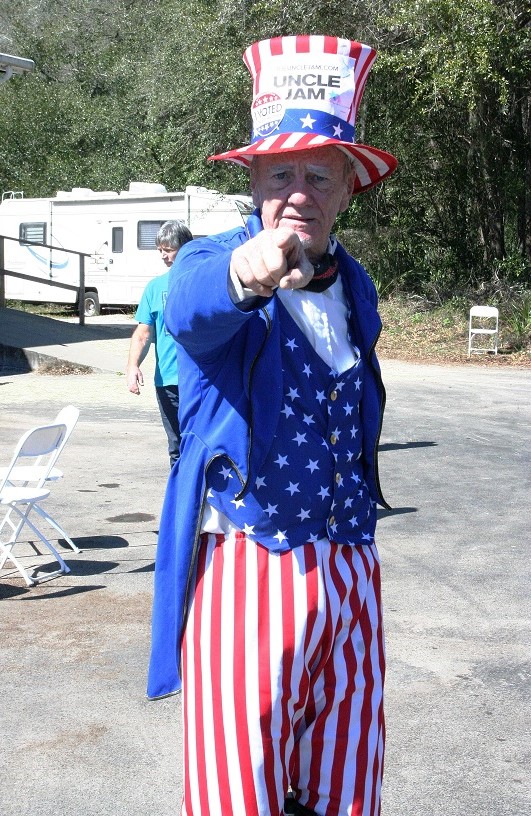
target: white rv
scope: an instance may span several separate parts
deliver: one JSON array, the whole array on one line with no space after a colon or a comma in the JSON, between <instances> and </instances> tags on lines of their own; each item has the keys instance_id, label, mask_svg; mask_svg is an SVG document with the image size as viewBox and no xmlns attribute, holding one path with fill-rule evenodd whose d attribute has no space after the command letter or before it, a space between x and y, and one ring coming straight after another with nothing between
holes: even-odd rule
<instances>
[{"instance_id":1,"label":"white rv","mask_svg":"<svg viewBox=\"0 0 531 816\"><path fill-rule=\"evenodd\" d=\"M5 275L5 299L33 302L77 303L78 292L44 284L49 280L79 286L79 260L77 255L24 243L30 241L88 254L85 260L85 315L99 314L100 306L137 305L148 281L165 270L155 244L156 233L163 222L170 219L179 219L185 222L195 237L218 233L244 224L252 208L251 198L243 195L226 195L200 187L187 187L184 192L168 192L163 185L133 182L127 191L117 193L112 191L96 192L87 188L74 188L71 192L59 191L55 197L29 199L15 193L5 193L0 204L0 235L18 239L4 242L4 269L42 279L43 283Z\"/></svg>"}]
</instances>

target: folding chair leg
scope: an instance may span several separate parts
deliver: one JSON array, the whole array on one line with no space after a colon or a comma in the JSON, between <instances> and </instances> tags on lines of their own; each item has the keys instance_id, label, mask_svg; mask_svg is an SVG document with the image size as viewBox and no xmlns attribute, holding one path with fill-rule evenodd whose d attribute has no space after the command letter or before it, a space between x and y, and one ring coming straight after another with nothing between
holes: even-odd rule
<instances>
[{"instance_id":1,"label":"folding chair leg","mask_svg":"<svg viewBox=\"0 0 531 816\"><path fill-rule=\"evenodd\" d=\"M61 567L61 571L65 573L70 573L70 568L66 564L58 552L48 539L42 534L38 528L34 525L30 519L26 517L25 521L29 525L36 535L40 538L43 543L51 552Z\"/></svg>"},{"instance_id":2,"label":"folding chair leg","mask_svg":"<svg viewBox=\"0 0 531 816\"><path fill-rule=\"evenodd\" d=\"M15 512L20 516L20 523L15 527L10 519L8 520L14 531L9 542L1 545L4 552L4 557L0 561L0 568L5 563L6 557L14 562L14 557L11 552L24 525L27 524L40 539L45 546L53 555L60 566L59 570L47 574L41 578L29 579L25 571L19 566L16 567L21 570L27 582L31 580L31 585L58 575L70 573L70 569L52 544L39 530L28 517L30 511L34 505L29 504L23 513L17 506L12 506L11 510Z\"/></svg>"},{"instance_id":3,"label":"folding chair leg","mask_svg":"<svg viewBox=\"0 0 531 816\"><path fill-rule=\"evenodd\" d=\"M10 517L13 510L12 508L9 508L6 513L0 524L0 535L7 523L13 532L17 529L17 525L12 522ZM2 564L0 560L0 568ZM19 524L20 526L20 521Z\"/></svg>"},{"instance_id":4,"label":"folding chair leg","mask_svg":"<svg viewBox=\"0 0 531 816\"><path fill-rule=\"evenodd\" d=\"M74 552L80 553L81 551L64 530L49 514L38 505L34 505L33 509L57 531L62 538L64 538Z\"/></svg>"},{"instance_id":5,"label":"folding chair leg","mask_svg":"<svg viewBox=\"0 0 531 816\"><path fill-rule=\"evenodd\" d=\"M0 534L6 525L6 524L10 527L12 532L9 540L1 545L4 551L4 555L0 559L0 569L3 567L7 558L14 560L10 554L11 551L25 522L27 510L23 513L17 509L17 513L21 516L20 521L16 524L14 524L10 517L15 508L9 508L0 525Z\"/></svg>"},{"instance_id":6,"label":"folding chair leg","mask_svg":"<svg viewBox=\"0 0 531 816\"><path fill-rule=\"evenodd\" d=\"M29 576L26 571L15 556L12 553L9 545L1 544L0 542L0 546L3 551L3 555L0 564L0 568L3 568L6 561L9 560L16 568L23 578L27 586L33 586L38 582L30 577Z\"/></svg>"}]
</instances>

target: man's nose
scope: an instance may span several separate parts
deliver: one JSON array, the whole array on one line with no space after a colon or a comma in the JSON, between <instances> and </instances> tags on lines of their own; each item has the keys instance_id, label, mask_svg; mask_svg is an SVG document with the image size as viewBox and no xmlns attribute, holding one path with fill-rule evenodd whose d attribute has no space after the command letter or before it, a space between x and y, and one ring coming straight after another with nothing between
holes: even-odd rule
<instances>
[{"instance_id":1,"label":"man's nose","mask_svg":"<svg viewBox=\"0 0 531 816\"><path fill-rule=\"evenodd\" d=\"M313 198L313 190L311 186L305 178L297 178L291 183L288 198L290 203L299 205L309 203Z\"/></svg>"}]
</instances>

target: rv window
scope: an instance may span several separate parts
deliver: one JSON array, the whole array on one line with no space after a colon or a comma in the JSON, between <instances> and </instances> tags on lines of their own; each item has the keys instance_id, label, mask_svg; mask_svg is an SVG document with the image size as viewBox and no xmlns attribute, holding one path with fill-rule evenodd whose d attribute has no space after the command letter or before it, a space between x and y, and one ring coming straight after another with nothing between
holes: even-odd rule
<instances>
[{"instance_id":1,"label":"rv window","mask_svg":"<svg viewBox=\"0 0 531 816\"><path fill-rule=\"evenodd\" d=\"M156 236L164 221L139 221L137 231L137 247L141 250L151 250L156 249Z\"/></svg>"},{"instance_id":2,"label":"rv window","mask_svg":"<svg viewBox=\"0 0 531 816\"><path fill-rule=\"evenodd\" d=\"M112 253L123 253L123 227L112 227Z\"/></svg>"},{"instance_id":3,"label":"rv window","mask_svg":"<svg viewBox=\"0 0 531 816\"><path fill-rule=\"evenodd\" d=\"M21 223L19 229L19 242L30 241L46 244L46 222L42 223Z\"/></svg>"}]
</instances>

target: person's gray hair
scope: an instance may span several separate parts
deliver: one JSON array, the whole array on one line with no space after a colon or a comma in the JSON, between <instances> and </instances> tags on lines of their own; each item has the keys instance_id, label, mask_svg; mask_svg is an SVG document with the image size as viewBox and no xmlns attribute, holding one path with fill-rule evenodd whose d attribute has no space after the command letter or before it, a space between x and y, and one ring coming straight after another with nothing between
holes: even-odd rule
<instances>
[{"instance_id":1,"label":"person's gray hair","mask_svg":"<svg viewBox=\"0 0 531 816\"><path fill-rule=\"evenodd\" d=\"M157 233L156 238L156 243L157 247L162 246L166 246L175 249L179 249L186 243L192 240L193 236L186 224L179 220L169 220L162 224Z\"/></svg>"}]
</instances>

